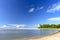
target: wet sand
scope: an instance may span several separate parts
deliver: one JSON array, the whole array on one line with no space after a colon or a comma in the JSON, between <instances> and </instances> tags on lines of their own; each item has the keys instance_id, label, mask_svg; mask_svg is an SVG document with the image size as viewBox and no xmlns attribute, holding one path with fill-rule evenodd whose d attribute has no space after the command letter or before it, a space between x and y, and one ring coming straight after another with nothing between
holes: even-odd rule
<instances>
[{"instance_id":1,"label":"wet sand","mask_svg":"<svg viewBox=\"0 0 60 40\"><path fill-rule=\"evenodd\" d=\"M49 35L39 38L32 38L28 40L60 40L60 32L59 32Z\"/></svg>"}]
</instances>

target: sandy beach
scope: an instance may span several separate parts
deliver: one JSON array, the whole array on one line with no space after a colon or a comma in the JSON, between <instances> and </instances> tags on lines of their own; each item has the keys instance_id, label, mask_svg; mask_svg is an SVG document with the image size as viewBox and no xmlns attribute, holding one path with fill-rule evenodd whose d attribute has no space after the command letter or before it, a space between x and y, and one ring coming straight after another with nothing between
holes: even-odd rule
<instances>
[{"instance_id":1,"label":"sandy beach","mask_svg":"<svg viewBox=\"0 0 60 40\"><path fill-rule=\"evenodd\" d=\"M40 38L34 38L28 40L60 40L60 32L56 32L58 33L51 34Z\"/></svg>"}]
</instances>

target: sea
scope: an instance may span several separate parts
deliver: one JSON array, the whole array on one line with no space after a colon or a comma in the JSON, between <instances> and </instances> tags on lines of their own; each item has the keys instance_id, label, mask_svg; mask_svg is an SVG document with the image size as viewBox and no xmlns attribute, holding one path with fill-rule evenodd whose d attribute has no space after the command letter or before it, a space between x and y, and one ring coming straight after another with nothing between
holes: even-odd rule
<instances>
[{"instance_id":1,"label":"sea","mask_svg":"<svg viewBox=\"0 0 60 40\"><path fill-rule=\"evenodd\" d=\"M0 40L28 40L29 38L40 37L51 34L58 32L58 30L28 30L24 29L26 30L19 29L15 29L3 30L4 29L0 30Z\"/></svg>"}]
</instances>

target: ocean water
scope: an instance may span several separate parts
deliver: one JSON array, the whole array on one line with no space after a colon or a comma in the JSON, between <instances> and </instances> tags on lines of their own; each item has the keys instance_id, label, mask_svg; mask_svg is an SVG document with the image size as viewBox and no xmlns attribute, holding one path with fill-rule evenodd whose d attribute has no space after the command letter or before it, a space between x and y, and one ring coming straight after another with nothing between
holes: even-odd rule
<instances>
[{"instance_id":1,"label":"ocean water","mask_svg":"<svg viewBox=\"0 0 60 40\"><path fill-rule=\"evenodd\" d=\"M39 37L44 36L50 34L52 34L59 31L55 30L17 30L13 29L15 30L0 30L0 40L23 40L34 37Z\"/></svg>"}]
</instances>

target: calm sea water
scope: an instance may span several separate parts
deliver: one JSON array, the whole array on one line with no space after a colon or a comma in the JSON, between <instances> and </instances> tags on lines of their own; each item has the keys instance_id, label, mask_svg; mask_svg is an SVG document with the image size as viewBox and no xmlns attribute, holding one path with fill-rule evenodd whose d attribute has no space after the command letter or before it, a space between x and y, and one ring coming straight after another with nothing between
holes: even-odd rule
<instances>
[{"instance_id":1,"label":"calm sea water","mask_svg":"<svg viewBox=\"0 0 60 40\"><path fill-rule=\"evenodd\" d=\"M19 40L23 39L24 40L24 38L28 38L35 37L39 37L50 34L57 32L57 30L0 30L0 40L10 40L21 39Z\"/></svg>"}]
</instances>

